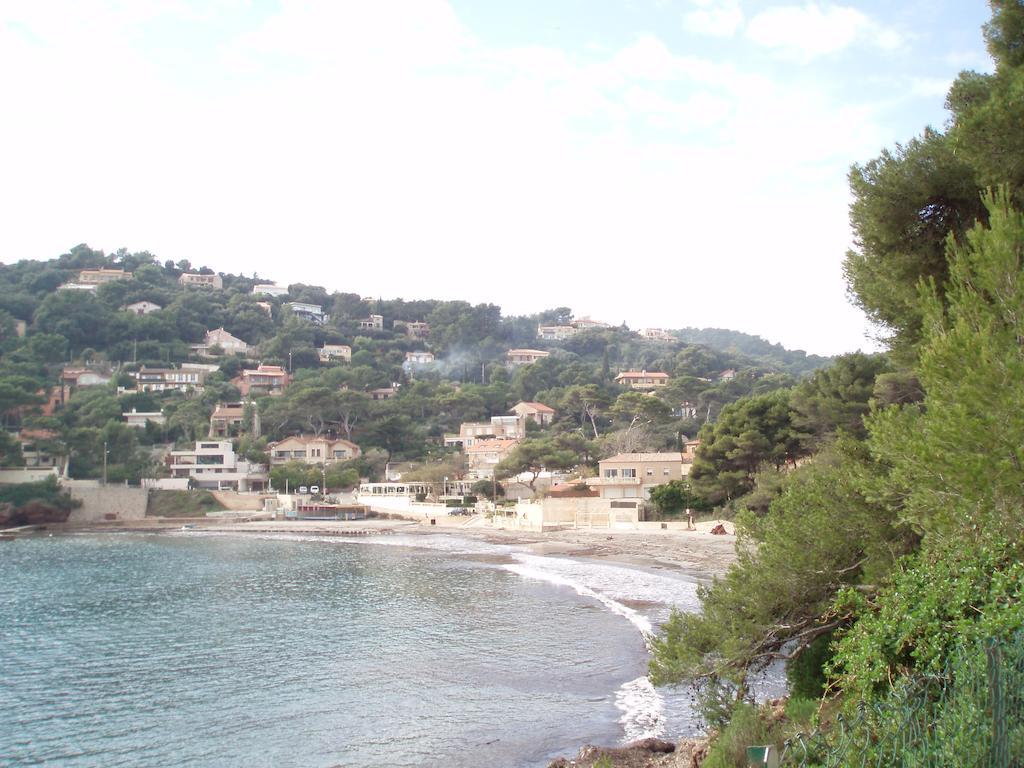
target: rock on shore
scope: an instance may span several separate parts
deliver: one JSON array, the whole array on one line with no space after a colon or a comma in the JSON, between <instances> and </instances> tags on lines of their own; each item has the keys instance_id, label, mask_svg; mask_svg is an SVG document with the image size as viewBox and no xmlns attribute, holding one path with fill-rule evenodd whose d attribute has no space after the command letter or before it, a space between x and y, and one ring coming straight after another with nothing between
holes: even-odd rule
<instances>
[{"instance_id":1,"label":"rock on shore","mask_svg":"<svg viewBox=\"0 0 1024 768\"><path fill-rule=\"evenodd\" d=\"M585 745L574 759L558 758L550 763L548 768L591 768L600 760L610 760L612 768L698 768L706 752L707 745L705 740L683 740L677 745L669 741L653 738L648 738L630 743L622 747L601 747L590 745Z\"/></svg>"}]
</instances>

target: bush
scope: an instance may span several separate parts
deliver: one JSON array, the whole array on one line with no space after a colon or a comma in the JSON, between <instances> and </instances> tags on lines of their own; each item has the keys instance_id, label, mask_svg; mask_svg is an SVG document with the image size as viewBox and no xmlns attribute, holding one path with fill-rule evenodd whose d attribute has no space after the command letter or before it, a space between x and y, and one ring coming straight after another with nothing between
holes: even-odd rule
<instances>
[{"instance_id":1,"label":"bush","mask_svg":"<svg viewBox=\"0 0 1024 768\"><path fill-rule=\"evenodd\" d=\"M798 656L787 664L786 671L791 697L798 698L816 700L823 694L827 681L824 666L831 658L832 654L830 648L832 637L832 632L817 638Z\"/></svg>"},{"instance_id":2,"label":"bush","mask_svg":"<svg viewBox=\"0 0 1024 768\"><path fill-rule=\"evenodd\" d=\"M747 768L746 751L748 746L766 744L776 744L779 736L777 727L769 727L762 718L758 709L748 703L742 703L735 708L731 720L713 741L707 757L702 764L702 768Z\"/></svg>"}]
</instances>

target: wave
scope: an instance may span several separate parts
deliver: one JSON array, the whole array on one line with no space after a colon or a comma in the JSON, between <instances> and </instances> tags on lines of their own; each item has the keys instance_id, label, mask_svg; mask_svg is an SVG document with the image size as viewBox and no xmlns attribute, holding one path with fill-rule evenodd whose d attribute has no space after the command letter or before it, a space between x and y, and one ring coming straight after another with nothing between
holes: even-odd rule
<instances>
[{"instance_id":1,"label":"wave","mask_svg":"<svg viewBox=\"0 0 1024 768\"><path fill-rule=\"evenodd\" d=\"M665 730L665 706L664 701L653 685L648 677L644 676L625 683L616 691L615 706L623 713L618 722L623 726L625 742L651 737L661 737Z\"/></svg>"}]
</instances>

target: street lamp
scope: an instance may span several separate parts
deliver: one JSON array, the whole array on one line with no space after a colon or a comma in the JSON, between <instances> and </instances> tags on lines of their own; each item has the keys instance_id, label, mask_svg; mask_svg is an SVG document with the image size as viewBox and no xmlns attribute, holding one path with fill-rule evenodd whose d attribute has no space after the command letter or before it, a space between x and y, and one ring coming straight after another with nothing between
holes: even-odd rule
<instances>
[{"instance_id":1,"label":"street lamp","mask_svg":"<svg viewBox=\"0 0 1024 768\"><path fill-rule=\"evenodd\" d=\"M102 485L106 487L107 481L108 450L107 448L108 444L107 441L104 441L103 446L103 462Z\"/></svg>"},{"instance_id":2,"label":"street lamp","mask_svg":"<svg viewBox=\"0 0 1024 768\"><path fill-rule=\"evenodd\" d=\"M443 479L444 483L443 485L443 489L442 500L446 499L447 497L447 485L448 479L446 475Z\"/></svg>"}]
</instances>

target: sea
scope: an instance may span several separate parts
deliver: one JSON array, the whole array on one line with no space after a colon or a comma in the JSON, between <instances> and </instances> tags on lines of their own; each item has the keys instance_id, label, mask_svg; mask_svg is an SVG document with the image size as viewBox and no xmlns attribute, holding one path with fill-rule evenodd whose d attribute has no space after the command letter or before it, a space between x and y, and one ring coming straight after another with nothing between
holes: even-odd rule
<instances>
[{"instance_id":1,"label":"sea","mask_svg":"<svg viewBox=\"0 0 1024 768\"><path fill-rule=\"evenodd\" d=\"M612 745L647 736L678 738L700 732L687 689L653 689L646 677L649 638L672 608L697 610L696 581L677 572L534 554L522 549L448 535L395 535L358 538L180 532L157 534L114 533L25 538L0 544L0 766L151 766L396 767L409 766L544 766L556 756L572 756L585 743Z\"/></svg>"}]
</instances>

